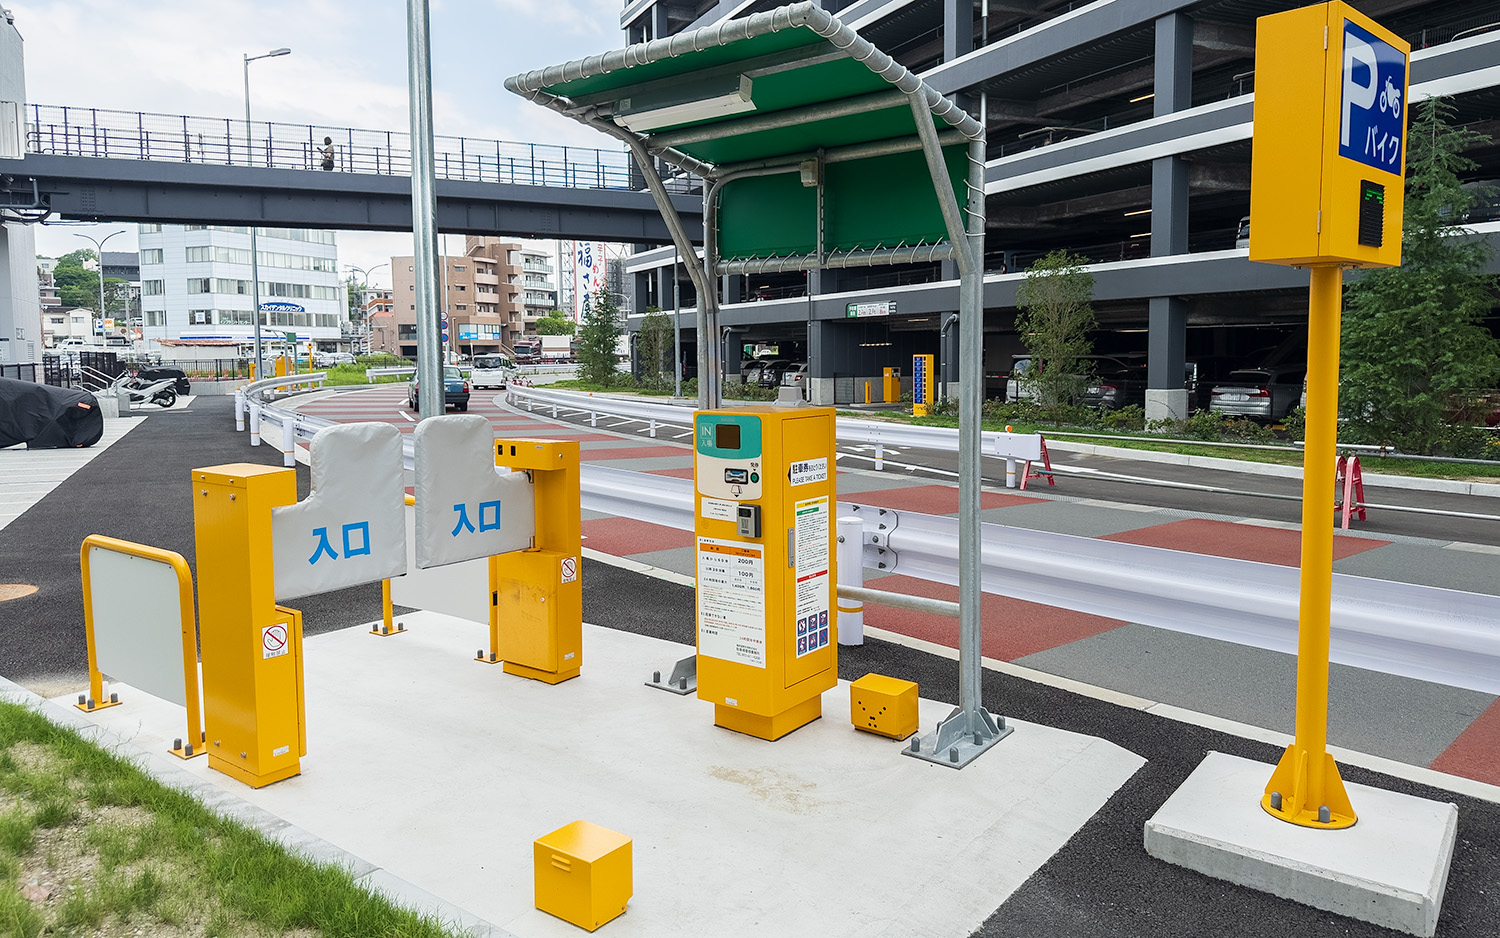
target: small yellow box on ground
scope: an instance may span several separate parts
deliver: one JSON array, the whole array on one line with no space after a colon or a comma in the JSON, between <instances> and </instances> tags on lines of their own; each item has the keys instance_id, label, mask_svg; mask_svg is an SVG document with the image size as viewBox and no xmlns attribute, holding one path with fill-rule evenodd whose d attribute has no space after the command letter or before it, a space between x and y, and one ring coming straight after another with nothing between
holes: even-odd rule
<instances>
[{"instance_id":1,"label":"small yellow box on ground","mask_svg":"<svg viewBox=\"0 0 1500 938\"><path fill-rule=\"evenodd\" d=\"M632 839L624 835L584 820L577 820L534 841L534 903L537 908L591 932L623 913L633 892Z\"/></svg>"},{"instance_id":2,"label":"small yellow box on ground","mask_svg":"<svg viewBox=\"0 0 1500 938\"><path fill-rule=\"evenodd\" d=\"M912 682L872 673L850 683L851 722L856 729L901 740L906 739L917 731L919 725L918 710L918 685Z\"/></svg>"}]
</instances>

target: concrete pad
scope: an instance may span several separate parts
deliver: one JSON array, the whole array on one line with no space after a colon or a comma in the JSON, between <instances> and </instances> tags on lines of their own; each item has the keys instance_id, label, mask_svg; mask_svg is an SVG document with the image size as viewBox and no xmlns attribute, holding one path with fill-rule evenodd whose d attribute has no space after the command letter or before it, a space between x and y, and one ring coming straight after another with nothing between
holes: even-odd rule
<instances>
[{"instance_id":1,"label":"concrete pad","mask_svg":"<svg viewBox=\"0 0 1500 938\"><path fill-rule=\"evenodd\" d=\"M652 668L691 653L690 647L623 632L586 626L583 676L550 688L469 660L486 637L486 627L429 613L413 613L399 638L371 638L362 627L308 637L304 643L309 754L298 777L255 792L210 769L202 758L183 764L164 751L183 726L182 709L119 685L124 705L86 715L140 745L151 760L169 760L226 793L267 810L425 892L524 938L578 934L572 927L533 908L532 840L574 819L587 819L634 837L634 895L627 913L608 926L613 936L957 936L967 936L1077 831L1140 766L1143 759L1104 740L1021 722L1001 746L961 771L902 757L897 743L851 728L846 683L823 695L824 717L773 744L715 728L709 703L655 691L642 684ZM948 705L921 701L924 729L949 712Z\"/></svg>"},{"instance_id":2,"label":"concrete pad","mask_svg":"<svg viewBox=\"0 0 1500 938\"><path fill-rule=\"evenodd\" d=\"M1199 872L1318 908L1421 936L1433 936L1446 886L1456 831L1457 806L1345 782L1359 821L1352 827L1337 831L1315 830L1286 823L1267 814L1259 803L1274 766L1212 751L1145 826L1145 846L1149 855Z\"/></svg>"}]
</instances>

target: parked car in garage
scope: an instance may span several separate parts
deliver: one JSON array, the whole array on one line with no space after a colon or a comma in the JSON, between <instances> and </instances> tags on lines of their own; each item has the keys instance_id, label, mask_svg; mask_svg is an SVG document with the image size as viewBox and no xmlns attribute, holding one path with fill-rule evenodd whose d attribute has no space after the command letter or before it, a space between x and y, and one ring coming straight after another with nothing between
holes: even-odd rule
<instances>
[{"instance_id":1,"label":"parked car in garage","mask_svg":"<svg viewBox=\"0 0 1500 938\"><path fill-rule=\"evenodd\" d=\"M797 363L785 370L781 377L781 386L786 387L807 388L807 365L803 363Z\"/></svg>"},{"instance_id":2,"label":"parked car in garage","mask_svg":"<svg viewBox=\"0 0 1500 938\"><path fill-rule=\"evenodd\" d=\"M1099 356L1090 356L1089 360L1093 362L1093 375L1080 401L1083 406L1099 408L1103 410L1115 410L1128 405L1144 405L1147 382L1146 360L1129 360Z\"/></svg>"},{"instance_id":3,"label":"parked car in garage","mask_svg":"<svg viewBox=\"0 0 1500 938\"><path fill-rule=\"evenodd\" d=\"M1283 419L1299 402L1306 372L1305 364L1284 363L1235 370L1213 386L1209 410L1258 420L1273 421Z\"/></svg>"},{"instance_id":4,"label":"parked car in garage","mask_svg":"<svg viewBox=\"0 0 1500 938\"><path fill-rule=\"evenodd\" d=\"M790 368L797 364L784 359L775 359L765 363L759 374L758 383L765 388L773 388L779 386L783 374Z\"/></svg>"},{"instance_id":5,"label":"parked car in garage","mask_svg":"<svg viewBox=\"0 0 1500 938\"><path fill-rule=\"evenodd\" d=\"M454 366L444 366L443 371L445 409L451 406L461 412L467 411L470 395L470 384L464 378L459 368ZM409 383L408 408L414 411L419 410L418 397L418 381L415 375Z\"/></svg>"}]
</instances>

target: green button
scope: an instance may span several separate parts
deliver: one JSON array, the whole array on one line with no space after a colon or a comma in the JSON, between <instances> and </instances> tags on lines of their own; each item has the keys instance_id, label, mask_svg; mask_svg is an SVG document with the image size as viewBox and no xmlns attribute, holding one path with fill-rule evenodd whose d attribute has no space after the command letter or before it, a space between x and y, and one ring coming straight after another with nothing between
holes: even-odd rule
<instances>
[{"instance_id":1,"label":"green button","mask_svg":"<svg viewBox=\"0 0 1500 938\"><path fill-rule=\"evenodd\" d=\"M759 477L758 473L751 472L750 479L751 483L756 483L759 481Z\"/></svg>"}]
</instances>

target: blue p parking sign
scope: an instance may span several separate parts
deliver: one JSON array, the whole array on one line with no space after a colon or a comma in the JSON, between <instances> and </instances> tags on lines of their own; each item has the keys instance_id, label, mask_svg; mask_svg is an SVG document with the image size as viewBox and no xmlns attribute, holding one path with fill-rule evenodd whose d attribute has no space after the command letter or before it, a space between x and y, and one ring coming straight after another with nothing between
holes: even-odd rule
<instances>
[{"instance_id":1,"label":"blue p parking sign","mask_svg":"<svg viewBox=\"0 0 1500 938\"><path fill-rule=\"evenodd\" d=\"M1378 170L1400 174L1403 148L1407 60L1403 53L1360 26L1346 19L1343 24L1342 84L1339 154Z\"/></svg>"}]
</instances>

